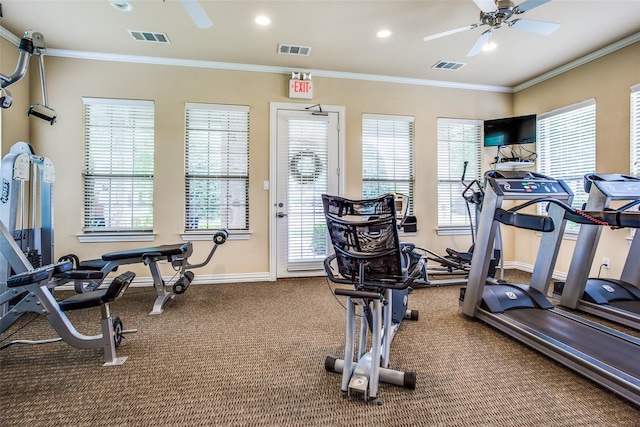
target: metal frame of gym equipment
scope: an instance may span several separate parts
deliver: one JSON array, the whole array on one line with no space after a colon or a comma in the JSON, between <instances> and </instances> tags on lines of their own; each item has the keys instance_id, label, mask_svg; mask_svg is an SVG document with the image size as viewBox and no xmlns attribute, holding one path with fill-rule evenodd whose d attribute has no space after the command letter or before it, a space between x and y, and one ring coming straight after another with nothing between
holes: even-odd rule
<instances>
[{"instance_id":1,"label":"metal frame of gym equipment","mask_svg":"<svg viewBox=\"0 0 640 427\"><path fill-rule=\"evenodd\" d=\"M149 315L158 315L163 312L165 303L176 295L184 293L195 277L193 272L187 270L205 267L212 258L218 247L226 242L228 235L228 231L224 229L215 232L213 236L213 245L207 257L203 262L196 264L190 264L188 259L193 253L192 242L170 245L166 245L113 252L102 255L101 259L80 261L76 255L70 254L60 257L60 261L68 260L73 263L74 269L55 275L56 285L64 284L70 281L74 282L75 290L80 293L91 292L98 288L109 273L116 270L119 266L132 264L143 263L149 267L153 281L153 286L157 295ZM164 260L168 261L176 272L175 276L179 276L172 286L173 292L167 290L167 285L162 277L158 263Z\"/></svg>"},{"instance_id":2,"label":"metal frame of gym equipment","mask_svg":"<svg viewBox=\"0 0 640 427\"><path fill-rule=\"evenodd\" d=\"M0 220L15 242L19 242L21 251L27 254L28 264L18 263L11 265L0 257L0 295L7 290L7 280L13 274L26 272L35 267L52 263L53 246L52 185L55 179L55 172L52 164L49 159L35 155L31 146L25 142L18 142L12 146L9 152L2 160L0 167L0 175L2 182L2 188L0 198ZM8 307L8 302L0 304L0 315L4 315ZM31 193L31 199L27 201L27 193Z\"/></svg>"},{"instance_id":3,"label":"metal frame of gym equipment","mask_svg":"<svg viewBox=\"0 0 640 427\"><path fill-rule=\"evenodd\" d=\"M0 334L4 332L24 314L30 312L45 316L51 325L58 334L59 338L40 340L14 340L0 347L0 351L14 344L39 344L63 341L74 347L83 349L98 348L104 349L105 366L113 366L122 365L128 357L116 357L116 349L121 342L123 334L136 332L136 330L124 330L120 319L110 315L109 303L121 296L136 275L131 272L124 273L114 279L108 288L83 294L76 294L58 303L55 298L50 287L50 281L54 273L70 268L71 264L67 262L47 265L34 269L22 252L5 226L0 221L0 252L4 258L16 271L24 271L8 278L5 283L6 291L0 293L0 304L13 304L0 318ZM65 311L95 307L101 308L101 334L90 336L84 335L78 332L67 317Z\"/></svg>"},{"instance_id":4,"label":"metal frame of gym equipment","mask_svg":"<svg viewBox=\"0 0 640 427\"><path fill-rule=\"evenodd\" d=\"M603 226L599 224L590 225L582 224L580 229L565 282L556 282L554 289L554 296L562 306L583 311L640 330L640 270L638 262L640 255L640 233L635 233L625 261L620 279L598 278L589 278L589 272L593 262ZM640 178L618 174L590 174L585 176L585 189L589 194L586 206L587 211L600 211L609 210L610 201L628 201L632 202L612 212L624 212L640 203Z\"/></svg>"},{"instance_id":5,"label":"metal frame of gym equipment","mask_svg":"<svg viewBox=\"0 0 640 427\"><path fill-rule=\"evenodd\" d=\"M322 195L327 225L335 253L325 259L324 266L328 279L335 283L353 286L354 289L335 288L334 295L346 297L346 327L344 359L328 356L325 360L325 370L342 374L341 390L350 397L355 394L366 400L377 398L380 381L413 389L416 383L416 372L389 369L390 346L404 318L418 320L418 311L407 310L408 288L421 271L421 262L409 274L402 265L401 245L398 236L394 195L389 194L373 200L355 201L335 196ZM361 309L357 354L355 353L356 337L356 306ZM368 331L371 331L371 348L367 350ZM395 244L391 248L387 245L389 236ZM334 274L333 264L337 264L339 274ZM375 270L381 266L385 267L383 272Z\"/></svg>"},{"instance_id":6,"label":"metal frame of gym equipment","mask_svg":"<svg viewBox=\"0 0 640 427\"><path fill-rule=\"evenodd\" d=\"M0 199L0 219L10 231L30 260L31 265L37 266L54 263L52 191L55 178L55 171L52 162L44 157L35 155L32 147L27 142L18 142L11 147L10 151L2 160L0 175L2 179L2 195ZM193 251L191 242L121 251L104 254L101 259L81 261L75 254L64 255L57 261L72 261L73 268L63 272L56 272L50 284L51 288L72 282L77 293L93 292L101 285L108 275L122 265L141 263L149 266L157 296L150 314L157 315L162 313L165 303L177 294L184 293L194 278L194 273L187 270L200 268L208 264L218 247L228 239L228 230L217 230L213 236L213 245L206 259L202 263L190 264L189 259ZM177 278L173 284L173 293L167 290L158 265L162 260L167 260L176 272ZM0 278L6 280L12 272L9 264L0 262ZM0 279L0 294L6 290L6 285ZM6 309L6 304L0 304L0 314ZM33 195L27 204L26 193ZM17 273L25 272L21 271L13 269Z\"/></svg>"},{"instance_id":7,"label":"metal frame of gym equipment","mask_svg":"<svg viewBox=\"0 0 640 427\"><path fill-rule=\"evenodd\" d=\"M636 404L640 404L640 367L637 363L637 357L640 352L640 339L628 335L557 308L546 297L560 246L566 220L579 221L585 217L578 212L568 215L573 194L564 182L532 172L518 171L492 171L485 174L487 183L472 265L467 286L461 289L460 296L462 311L467 316L479 319ZM498 223L543 232L530 283L486 285L486 274L489 266L491 246ZM548 203L548 215L542 216L521 213L517 211L536 203ZM500 207L505 200L527 201L506 211ZM617 214L604 212L600 216L608 216L615 222Z\"/></svg>"},{"instance_id":8,"label":"metal frame of gym equipment","mask_svg":"<svg viewBox=\"0 0 640 427\"><path fill-rule=\"evenodd\" d=\"M420 276L414 282L414 288L465 284L470 270L471 258L475 244L475 236L476 232L470 209L472 203L475 207L475 223L478 223L484 192L482 186L478 180L474 180L468 183L464 181L468 164L465 160L461 181L464 186L461 196L464 198L469 219L472 243L470 251L463 253L447 248L447 255L443 256L425 247L411 243L403 242L404 248L403 252L407 260L407 265L417 262L420 258L424 260L424 266ZM494 259L490 268L488 280L498 282L494 277L499 262L500 274L499 280L504 280L504 260L502 254L502 240L500 228L497 228L494 245ZM403 215L399 216L399 227L401 226L410 202L408 196L397 193L396 197L403 209ZM430 265L429 260L438 265ZM497 263L495 258L500 259ZM436 279L429 278L434 276Z\"/></svg>"},{"instance_id":9,"label":"metal frame of gym equipment","mask_svg":"<svg viewBox=\"0 0 640 427\"><path fill-rule=\"evenodd\" d=\"M12 74L8 75L0 74L0 86L1 90L0 99L0 108L9 108L13 102L10 94L6 88L22 79L26 74L31 56L35 54L38 58L42 96L42 104L32 104L27 111L27 116L33 116L48 121L52 126L57 118L57 113L47 105L48 103L46 89L44 65L44 55L46 48L44 37L41 33L27 29L20 41L19 48L19 55L16 67Z\"/></svg>"},{"instance_id":10,"label":"metal frame of gym equipment","mask_svg":"<svg viewBox=\"0 0 640 427\"><path fill-rule=\"evenodd\" d=\"M53 342L63 340L76 348L103 348L105 356L105 366L123 364L126 358L116 357L115 350L121 342L122 334L135 331L124 331L120 319L111 317L108 304L121 295L136 275L129 271L115 278L108 288L57 302L51 290L56 284L52 277L57 274L63 274L71 268L71 263L52 263L53 247L52 186L55 179L55 171L49 159L35 155L31 146L25 142L18 142L12 146L9 153L3 158L0 168L2 187L0 198L0 333L4 332L24 314L30 312L45 315L54 329L59 334L59 338L33 341L15 340L3 346L5 348L16 343L33 344ZM71 324L64 311L86 308L101 306L101 324L102 334L94 336L81 335ZM27 193L31 194L31 199L27 201Z\"/></svg>"}]
</instances>

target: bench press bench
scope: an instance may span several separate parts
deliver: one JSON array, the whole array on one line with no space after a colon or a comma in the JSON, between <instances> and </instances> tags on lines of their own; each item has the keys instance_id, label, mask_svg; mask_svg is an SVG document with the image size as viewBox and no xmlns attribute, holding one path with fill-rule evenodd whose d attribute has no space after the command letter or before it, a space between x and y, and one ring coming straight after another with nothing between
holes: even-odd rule
<instances>
[{"instance_id":1,"label":"bench press bench","mask_svg":"<svg viewBox=\"0 0 640 427\"><path fill-rule=\"evenodd\" d=\"M208 264L218 246L224 243L228 237L228 230L218 230L213 237L214 245L205 261L199 264L190 264L188 260L194 251L191 241L179 244L164 245L106 253L99 259L80 261L76 255L71 254L61 257L59 261L69 261L74 265L73 269L55 275L56 286L73 280L76 292L80 293L91 292L98 288L107 275L116 270L121 265L142 263L149 266L157 296L149 315L158 315L162 313L165 302L174 298L176 294L184 293L194 278L194 273L186 270L203 267ZM165 260L170 263L174 269L179 272L179 277L173 285L173 292L168 291L159 269L158 263Z\"/></svg>"}]
</instances>

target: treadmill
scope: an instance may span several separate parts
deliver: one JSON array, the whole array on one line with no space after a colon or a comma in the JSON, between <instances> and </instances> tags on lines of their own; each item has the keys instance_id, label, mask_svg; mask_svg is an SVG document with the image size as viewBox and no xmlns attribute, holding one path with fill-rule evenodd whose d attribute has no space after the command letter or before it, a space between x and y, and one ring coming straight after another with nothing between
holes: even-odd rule
<instances>
[{"instance_id":1,"label":"treadmill","mask_svg":"<svg viewBox=\"0 0 640 427\"><path fill-rule=\"evenodd\" d=\"M574 195L564 182L536 173L524 171L490 171L485 174L485 197L477 229L476 244L467 286L461 289L460 296L462 311L465 315L479 319L640 406L640 366L637 362L640 355L640 340L631 336L556 308L546 297L563 234L565 222L565 210L557 204L549 202L548 215L541 216L515 212L517 208L556 199L569 205ZM487 284L486 279L491 257L492 244L499 223L542 232L540 247L535 262L530 284ZM525 201L524 205L506 210L502 209L503 201Z\"/></svg>"},{"instance_id":2,"label":"treadmill","mask_svg":"<svg viewBox=\"0 0 640 427\"><path fill-rule=\"evenodd\" d=\"M640 233L635 232L620 279L598 278L588 278L603 227L598 225L589 225L583 224L580 228L573 257L572 257L566 281L554 283L554 299L558 299L562 306L579 310L640 330L640 266L637 262L640 258ZM587 174L585 178L585 190L589 195L586 207L588 211L607 210L611 201L632 201L618 210L623 211L640 203L640 178L617 174Z\"/></svg>"}]
</instances>

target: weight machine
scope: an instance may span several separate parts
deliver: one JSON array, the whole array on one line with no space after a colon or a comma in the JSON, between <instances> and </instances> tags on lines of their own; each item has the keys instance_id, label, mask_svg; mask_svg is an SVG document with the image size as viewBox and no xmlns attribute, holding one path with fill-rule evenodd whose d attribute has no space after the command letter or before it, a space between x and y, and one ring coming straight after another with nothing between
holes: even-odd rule
<instances>
[{"instance_id":1,"label":"weight machine","mask_svg":"<svg viewBox=\"0 0 640 427\"><path fill-rule=\"evenodd\" d=\"M38 58L42 96L42 104L32 104L27 111L27 116L32 116L48 121L52 126L57 118L57 113L46 104L48 104L45 79L44 62L44 55L46 48L44 37L41 33L27 29L20 41L19 48L19 55L16 67L12 74L8 75L0 74L0 108L9 108L12 104L12 98L10 93L6 88L11 85L16 83L22 79L26 74L31 56L35 54Z\"/></svg>"},{"instance_id":2,"label":"weight machine","mask_svg":"<svg viewBox=\"0 0 640 427\"><path fill-rule=\"evenodd\" d=\"M122 335L136 330L124 331L120 318L111 316L108 306L126 290L135 276L133 272L126 272L115 278L107 288L73 296L58 303L52 291L56 284L55 276L67 273L72 267L70 262L52 263L53 243L52 186L55 179L54 168L49 159L35 155L31 146L24 142L15 143L3 159L0 168L2 187L0 194L0 335L4 332L24 314L29 312L45 316L58 334L58 338L43 340L15 340L3 345L0 350L15 344L40 344L63 340L72 346L79 348L100 348L104 350L105 366L121 365L127 357L117 357L115 352L122 339ZM75 329L64 312L91 307L101 307L101 334L92 336L83 335Z\"/></svg>"}]
</instances>

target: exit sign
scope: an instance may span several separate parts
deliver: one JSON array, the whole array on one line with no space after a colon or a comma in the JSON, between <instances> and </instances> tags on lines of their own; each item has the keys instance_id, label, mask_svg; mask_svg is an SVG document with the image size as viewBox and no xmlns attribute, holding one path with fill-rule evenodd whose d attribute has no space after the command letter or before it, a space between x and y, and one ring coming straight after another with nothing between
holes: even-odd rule
<instances>
[{"instance_id":1,"label":"exit sign","mask_svg":"<svg viewBox=\"0 0 640 427\"><path fill-rule=\"evenodd\" d=\"M291 79L289 85L289 98L313 99L313 86L311 80L299 80Z\"/></svg>"}]
</instances>

